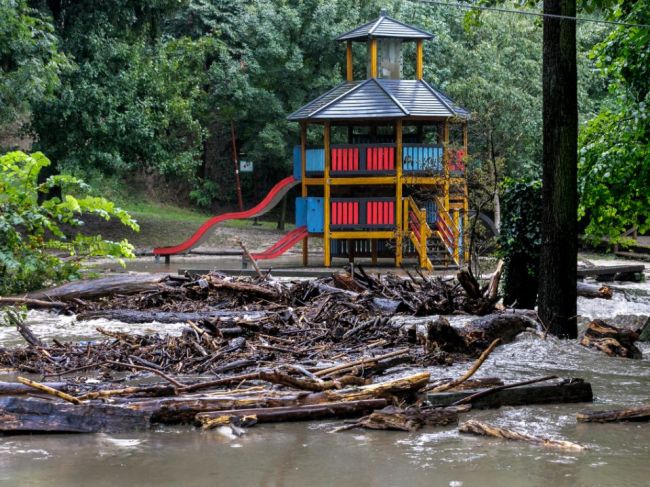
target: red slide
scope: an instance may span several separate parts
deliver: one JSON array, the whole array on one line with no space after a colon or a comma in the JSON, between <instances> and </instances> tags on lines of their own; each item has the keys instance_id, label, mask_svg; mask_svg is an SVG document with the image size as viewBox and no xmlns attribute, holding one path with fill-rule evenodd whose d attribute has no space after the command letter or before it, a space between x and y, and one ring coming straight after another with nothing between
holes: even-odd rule
<instances>
[{"instance_id":1,"label":"red slide","mask_svg":"<svg viewBox=\"0 0 650 487\"><path fill-rule=\"evenodd\" d=\"M189 239L178 245L170 247L161 247L153 249L154 255L173 255L187 252L203 243L210 235L210 230L217 224L227 220L238 219L253 218L263 215L277 205L290 189L297 185L299 181L295 180L293 176L289 176L276 184L270 191L262 201L252 208L246 211L225 213L211 218L204 223ZM275 245L261 254L268 252L280 244L281 248L285 243L288 236L293 234L294 230L282 239ZM290 246L278 254L279 255L290 248Z\"/></svg>"},{"instance_id":2,"label":"red slide","mask_svg":"<svg viewBox=\"0 0 650 487\"><path fill-rule=\"evenodd\" d=\"M272 246L262 252L250 254L256 260L267 260L276 258L283 254L303 239L308 236L308 231L306 226L296 228L287 234Z\"/></svg>"}]
</instances>

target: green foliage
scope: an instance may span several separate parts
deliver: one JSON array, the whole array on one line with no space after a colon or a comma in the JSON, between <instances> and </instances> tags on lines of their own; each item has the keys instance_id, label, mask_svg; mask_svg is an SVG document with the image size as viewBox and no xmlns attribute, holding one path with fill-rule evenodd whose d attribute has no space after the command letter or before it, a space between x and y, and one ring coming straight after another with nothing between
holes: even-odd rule
<instances>
[{"instance_id":1,"label":"green foliage","mask_svg":"<svg viewBox=\"0 0 650 487\"><path fill-rule=\"evenodd\" d=\"M38 152L30 155L20 152L10 152L0 157L0 294L25 292L48 284L78 278L82 261L88 257L107 256L120 259L134 257L133 248L126 240L115 242L104 240L100 236L77 233L70 239L71 229L83 226L82 214L93 214L107 220L113 217L134 230L138 229L137 223L124 211L105 199L88 195L76 197L67 191L83 192L88 189L82 181L69 175L50 176L43 183L38 183L39 173L51 163L43 154ZM54 197L38 202L56 186L67 192L62 198Z\"/></svg>"},{"instance_id":2,"label":"green foliage","mask_svg":"<svg viewBox=\"0 0 650 487\"><path fill-rule=\"evenodd\" d=\"M642 234L650 228L650 117L647 109L650 102L650 31L646 29L619 26L615 29L605 41L596 46L592 54L599 69L609 82L611 100L596 117L589 121L580 136L579 185L581 196L579 216L586 221L586 233L593 241L607 236L613 243L622 241L622 232L636 225ZM613 15L614 19L634 23L650 23L650 5L646 2L620 2Z\"/></svg>"},{"instance_id":3,"label":"green foliage","mask_svg":"<svg viewBox=\"0 0 650 487\"><path fill-rule=\"evenodd\" d=\"M69 63L67 57L58 51L58 42L52 25L36 10L29 8L25 0L0 0L0 133L4 128L29 111L31 105L53 97L60 83L59 74Z\"/></svg>"},{"instance_id":4,"label":"green foliage","mask_svg":"<svg viewBox=\"0 0 650 487\"><path fill-rule=\"evenodd\" d=\"M534 307L537 290L539 259L542 243L541 237L542 191L541 182L537 180L508 179L502 183L502 197L501 201L503 214L499 239L499 253L504 262L504 276L503 280L504 294L504 303L508 305L517 302L518 306L529 308Z\"/></svg>"}]
</instances>

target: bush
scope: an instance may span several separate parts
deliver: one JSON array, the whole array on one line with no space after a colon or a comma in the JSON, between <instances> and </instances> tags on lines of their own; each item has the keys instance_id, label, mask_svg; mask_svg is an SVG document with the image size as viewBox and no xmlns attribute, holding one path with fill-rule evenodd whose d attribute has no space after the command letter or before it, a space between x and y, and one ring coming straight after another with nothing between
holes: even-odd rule
<instances>
[{"instance_id":1,"label":"bush","mask_svg":"<svg viewBox=\"0 0 650 487\"><path fill-rule=\"evenodd\" d=\"M499 253L504 262L503 288L504 292L504 304L511 305L516 303L518 307L530 309L535 307L538 285L539 258L541 249L542 187L540 181L506 179L502 184L502 194L501 201L502 217L499 241Z\"/></svg>"},{"instance_id":2,"label":"bush","mask_svg":"<svg viewBox=\"0 0 650 487\"><path fill-rule=\"evenodd\" d=\"M100 235L85 235L80 232L70 235L70 228L77 229L84 224L80 218L83 213L91 213L108 220L112 217L118 218L123 224L137 231L139 227L129 214L104 198L89 196L75 197L68 191L85 192L88 188L83 181L69 175L54 175L39 184L39 175L42 169L50 165L49 159L39 152L29 155L22 152L10 152L0 157L0 295L24 292L79 277L79 273L84 260L90 257L105 256L113 257L123 263L123 258L134 258L133 247L127 240L116 242L104 240ZM56 188L60 188L62 197L47 197Z\"/></svg>"}]
</instances>

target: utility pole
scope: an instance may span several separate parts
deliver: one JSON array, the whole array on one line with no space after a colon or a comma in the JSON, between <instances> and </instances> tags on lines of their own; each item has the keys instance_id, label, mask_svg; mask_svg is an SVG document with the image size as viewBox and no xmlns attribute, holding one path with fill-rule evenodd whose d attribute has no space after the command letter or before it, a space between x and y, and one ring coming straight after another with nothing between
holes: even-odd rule
<instances>
[{"instance_id":1,"label":"utility pole","mask_svg":"<svg viewBox=\"0 0 650 487\"><path fill-rule=\"evenodd\" d=\"M239 211L244 211L240 178L239 163L237 150L235 130L233 121L231 121L231 128L232 146L234 166L235 170L235 174L236 190L237 194Z\"/></svg>"}]
</instances>

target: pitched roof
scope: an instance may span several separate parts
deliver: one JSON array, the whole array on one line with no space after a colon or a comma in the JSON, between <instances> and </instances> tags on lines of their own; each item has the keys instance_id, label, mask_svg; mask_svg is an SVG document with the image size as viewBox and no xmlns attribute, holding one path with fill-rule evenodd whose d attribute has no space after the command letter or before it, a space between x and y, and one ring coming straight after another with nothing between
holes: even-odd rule
<instances>
[{"instance_id":1,"label":"pitched roof","mask_svg":"<svg viewBox=\"0 0 650 487\"><path fill-rule=\"evenodd\" d=\"M373 37L385 37L400 38L405 40L428 39L433 39L432 34L419 28L406 24L387 16L382 10L382 14L376 19L339 36L335 40L344 41L361 41Z\"/></svg>"},{"instance_id":2,"label":"pitched roof","mask_svg":"<svg viewBox=\"0 0 650 487\"><path fill-rule=\"evenodd\" d=\"M436 90L423 80L393 80L372 78L362 81L343 83L287 116L290 121L309 120L330 120L355 119L422 117L440 118L457 117L468 119L470 115L468 111L457 105L442 93Z\"/></svg>"}]
</instances>

